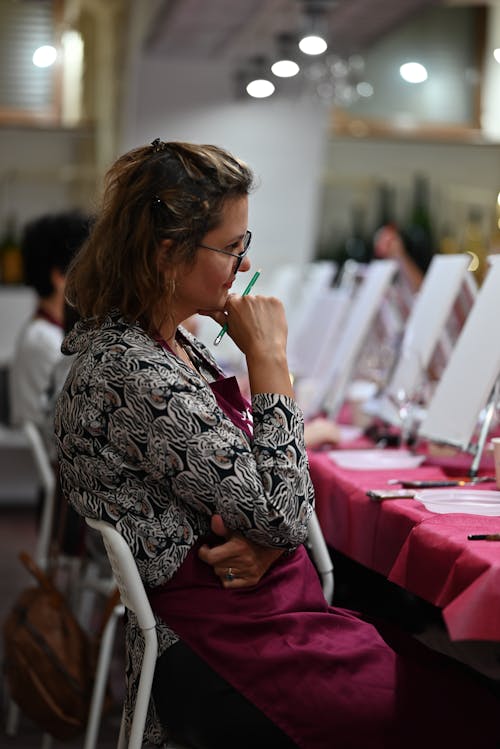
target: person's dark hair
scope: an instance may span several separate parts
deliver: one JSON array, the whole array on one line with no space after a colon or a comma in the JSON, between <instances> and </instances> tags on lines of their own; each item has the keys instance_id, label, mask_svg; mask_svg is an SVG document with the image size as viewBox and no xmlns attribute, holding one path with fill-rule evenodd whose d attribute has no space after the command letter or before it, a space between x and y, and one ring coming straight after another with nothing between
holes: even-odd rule
<instances>
[{"instance_id":1,"label":"person's dark hair","mask_svg":"<svg viewBox=\"0 0 500 749\"><path fill-rule=\"evenodd\" d=\"M47 298L54 290L51 278L51 272L56 269L65 274L72 259L76 252L88 236L90 221L89 216L77 210L73 210L54 214L46 214L31 221L25 226L21 242L25 283L35 289L40 298Z\"/></svg>"},{"instance_id":2,"label":"person's dark hair","mask_svg":"<svg viewBox=\"0 0 500 749\"><path fill-rule=\"evenodd\" d=\"M75 306L83 318L93 318L99 323L112 309L118 309L128 321L142 320L151 328L156 313L168 314L171 301L175 293L175 271L179 263L192 263L198 246L205 234L220 223L223 208L226 201L247 195L252 186L253 176L247 165L219 147L178 142L163 142L158 139L151 144L131 150L117 160L106 175L102 204L89 238L73 261L68 274L66 292L69 303ZM166 266L171 269L171 278L165 279L165 272L160 272L159 247L163 239L173 239Z\"/></svg>"}]
</instances>

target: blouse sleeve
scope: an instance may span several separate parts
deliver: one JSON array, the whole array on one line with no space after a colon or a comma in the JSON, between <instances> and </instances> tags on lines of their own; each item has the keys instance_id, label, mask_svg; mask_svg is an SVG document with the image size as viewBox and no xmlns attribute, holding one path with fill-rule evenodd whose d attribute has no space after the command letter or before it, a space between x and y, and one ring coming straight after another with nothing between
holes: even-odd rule
<instances>
[{"instance_id":1,"label":"blouse sleeve","mask_svg":"<svg viewBox=\"0 0 500 749\"><path fill-rule=\"evenodd\" d=\"M191 506L209 514L220 513L227 527L241 532L256 542L273 546L290 548L302 543L307 535L307 522L313 506L313 494L304 442L302 413L292 398L274 394L259 394L252 399L254 436L251 445L246 437L219 408L209 387L191 382L179 378L160 408L151 409L143 455L148 473L165 478L176 497Z\"/></svg>"}]
</instances>

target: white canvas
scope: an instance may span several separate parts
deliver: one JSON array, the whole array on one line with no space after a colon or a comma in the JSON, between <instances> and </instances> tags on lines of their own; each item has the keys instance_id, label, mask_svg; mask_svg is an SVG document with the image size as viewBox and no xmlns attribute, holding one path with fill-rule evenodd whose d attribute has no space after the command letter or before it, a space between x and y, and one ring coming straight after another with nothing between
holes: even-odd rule
<instances>
[{"instance_id":1,"label":"white canvas","mask_svg":"<svg viewBox=\"0 0 500 749\"><path fill-rule=\"evenodd\" d=\"M368 334L398 267L396 261L388 260L375 260L370 263L349 308L341 336L320 379L315 385L315 389L309 400L306 415L311 415L324 408L332 416L336 415L345 398L346 390L358 357Z\"/></svg>"},{"instance_id":2,"label":"white canvas","mask_svg":"<svg viewBox=\"0 0 500 749\"><path fill-rule=\"evenodd\" d=\"M465 451L469 448L481 411L486 404L500 372L500 337L498 327L500 316L500 256L495 255L490 258L490 268L455 346L447 366L438 384L419 429L419 435L427 439L456 446Z\"/></svg>"}]
</instances>

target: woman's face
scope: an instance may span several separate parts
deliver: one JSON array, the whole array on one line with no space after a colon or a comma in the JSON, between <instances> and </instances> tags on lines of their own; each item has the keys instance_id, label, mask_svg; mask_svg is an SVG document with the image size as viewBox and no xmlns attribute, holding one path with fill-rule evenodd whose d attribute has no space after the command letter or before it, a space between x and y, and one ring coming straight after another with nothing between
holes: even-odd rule
<instances>
[{"instance_id":1,"label":"woman's face","mask_svg":"<svg viewBox=\"0 0 500 749\"><path fill-rule=\"evenodd\" d=\"M223 310L235 276L236 258L201 246L197 248L194 264L178 268L175 280L176 285L175 300L176 315L180 321L201 310ZM238 255L243 251L243 239L248 225L248 197L244 196L230 199L223 206L221 223L215 228L210 230L202 239L202 244ZM252 266L247 254L242 261L237 272L246 272Z\"/></svg>"}]
</instances>

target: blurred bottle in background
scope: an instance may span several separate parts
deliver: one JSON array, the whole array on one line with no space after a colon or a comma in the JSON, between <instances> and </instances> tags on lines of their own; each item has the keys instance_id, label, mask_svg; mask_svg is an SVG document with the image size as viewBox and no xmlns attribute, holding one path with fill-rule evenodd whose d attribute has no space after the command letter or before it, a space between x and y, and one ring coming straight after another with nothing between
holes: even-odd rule
<instances>
[{"instance_id":1,"label":"blurred bottle in background","mask_svg":"<svg viewBox=\"0 0 500 749\"><path fill-rule=\"evenodd\" d=\"M0 243L0 282L7 285L14 284L20 284L23 280L23 263L21 250L17 232L17 222L14 214L10 214L6 220L4 233Z\"/></svg>"},{"instance_id":2,"label":"blurred bottle in background","mask_svg":"<svg viewBox=\"0 0 500 749\"><path fill-rule=\"evenodd\" d=\"M368 238L365 225L365 211L363 206L358 203L354 203L351 208L351 229L344 242L344 251L345 259L351 259L360 263L366 263L370 261L372 254L371 243Z\"/></svg>"},{"instance_id":3,"label":"blurred bottle in background","mask_svg":"<svg viewBox=\"0 0 500 749\"><path fill-rule=\"evenodd\" d=\"M430 191L428 178L422 174L414 175L411 204L408 219L400 232L408 254L423 273L425 273L436 250L433 226L430 207Z\"/></svg>"},{"instance_id":4,"label":"blurred bottle in background","mask_svg":"<svg viewBox=\"0 0 500 749\"><path fill-rule=\"evenodd\" d=\"M376 235L379 230L386 227L397 228L395 217L395 189L386 183L382 182L377 185L375 196L375 218L374 227L372 233L372 255L374 248Z\"/></svg>"}]
</instances>

